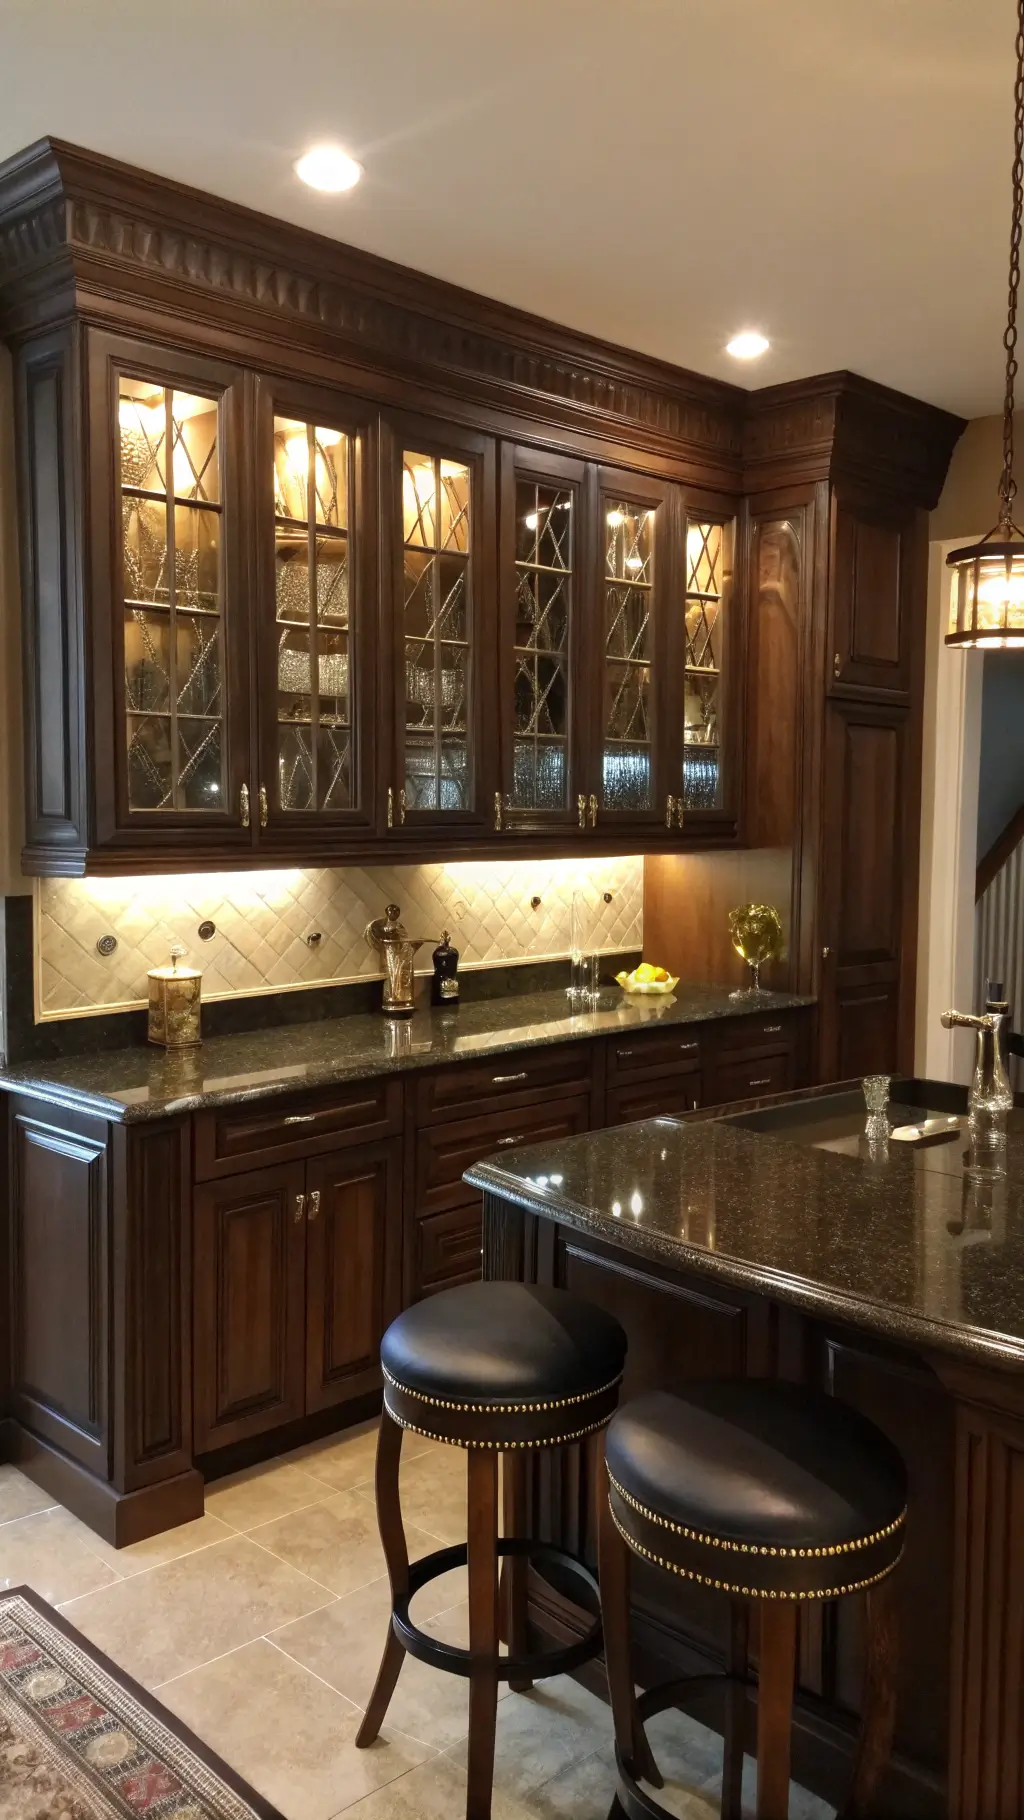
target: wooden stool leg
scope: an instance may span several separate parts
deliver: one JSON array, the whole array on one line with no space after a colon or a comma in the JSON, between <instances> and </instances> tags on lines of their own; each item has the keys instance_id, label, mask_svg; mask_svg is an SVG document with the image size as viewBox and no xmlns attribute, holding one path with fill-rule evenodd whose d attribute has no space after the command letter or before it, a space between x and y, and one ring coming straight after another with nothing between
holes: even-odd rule
<instances>
[{"instance_id":1,"label":"wooden stool leg","mask_svg":"<svg viewBox=\"0 0 1024 1820\"><path fill-rule=\"evenodd\" d=\"M792 1713L799 1613L799 1600L760 1600L760 1643L757 1730L757 1820L788 1820Z\"/></svg>"},{"instance_id":2,"label":"wooden stool leg","mask_svg":"<svg viewBox=\"0 0 1024 1820\"><path fill-rule=\"evenodd\" d=\"M850 1796L838 1820L866 1820L872 1811L877 1785L890 1756L894 1729L899 1645L898 1596L893 1574L866 1593L865 1653L862 1698L861 1728Z\"/></svg>"},{"instance_id":3,"label":"wooden stool leg","mask_svg":"<svg viewBox=\"0 0 1024 1820\"><path fill-rule=\"evenodd\" d=\"M663 1782L636 1707L630 1628L630 1550L616 1528L606 1494L600 1503L598 1532L599 1552L599 1576L605 1660L616 1742L620 1755L634 1776L660 1789ZM619 1809L616 1802L611 1811L613 1816Z\"/></svg>"},{"instance_id":4,"label":"wooden stool leg","mask_svg":"<svg viewBox=\"0 0 1024 1820\"><path fill-rule=\"evenodd\" d=\"M727 1689L721 1810L721 1820L742 1820L742 1784L747 1704L747 1688L737 1679ZM726 1669L731 1675L745 1678L748 1673L749 1629L749 1614L747 1602L736 1596L731 1602L729 1644Z\"/></svg>"},{"instance_id":5,"label":"wooden stool leg","mask_svg":"<svg viewBox=\"0 0 1024 1820\"><path fill-rule=\"evenodd\" d=\"M468 1449L468 1554L470 1675L468 1779L466 1820L490 1820L492 1793L498 1680L497 1673L499 1638L498 1559L498 1452L483 1448Z\"/></svg>"},{"instance_id":6,"label":"wooden stool leg","mask_svg":"<svg viewBox=\"0 0 1024 1820\"><path fill-rule=\"evenodd\" d=\"M528 1561L526 1557L507 1557L502 1564L502 1598L506 1641L511 1655L526 1654L528 1647ZM503 1455L503 1492L504 1534L506 1538L523 1537L528 1534L526 1487L527 1458L524 1450L513 1450ZM511 1691L522 1693L530 1690L533 1681L527 1678L508 1681Z\"/></svg>"},{"instance_id":7,"label":"wooden stool leg","mask_svg":"<svg viewBox=\"0 0 1024 1820\"><path fill-rule=\"evenodd\" d=\"M376 1455L375 1488L378 1524L389 1577L393 1606L398 1597L409 1594L409 1558L401 1511L399 1481L403 1428L392 1419L385 1408L382 1414ZM372 1695L355 1740L357 1748L365 1748L374 1742L378 1735L392 1697L406 1653L389 1622L386 1644Z\"/></svg>"}]
</instances>

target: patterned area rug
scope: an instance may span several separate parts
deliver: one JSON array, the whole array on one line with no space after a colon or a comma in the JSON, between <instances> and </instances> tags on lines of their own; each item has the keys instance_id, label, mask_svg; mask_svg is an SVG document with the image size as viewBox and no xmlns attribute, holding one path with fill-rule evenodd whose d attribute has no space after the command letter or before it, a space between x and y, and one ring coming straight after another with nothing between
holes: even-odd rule
<instances>
[{"instance_id":1,"label":"patterned area rug","mask_svg":"<svg viewBox=\"0 0 1024 1820\"><path fill-rule=\"evenodd\" d=\"M201 1820L282 1820L278 1811L265 1802L155 1700L93 1647L30 1589L18 1588L0 1593L0 1820Z\"/></svg>"}]
</instances>

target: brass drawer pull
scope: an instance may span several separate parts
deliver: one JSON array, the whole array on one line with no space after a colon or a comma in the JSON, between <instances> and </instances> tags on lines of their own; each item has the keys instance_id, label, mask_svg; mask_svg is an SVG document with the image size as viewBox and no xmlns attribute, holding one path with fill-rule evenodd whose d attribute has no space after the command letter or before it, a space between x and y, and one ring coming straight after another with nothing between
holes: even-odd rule
<instances>
[{"instance_id":1,"label":"brass drawer pull","mask_svg":"<svg viewBox=\"0 0 1024 1820\"><path fill-rule=\"evenodd\" d=\"M763 1085L768 1085L772 1084L771 1077L762 1077L757 1079L752 1079L748 1082L749 1087L755 1087Z\"/></svg>"},{"instance_id":2,"label":"brass drawer pull","mask_svg":"<svg viewBox=\"0 0 1024 1820\"><path fill-rule=\"evenodd\" d=\"M682 1052L693 1051L698 1049L699 1045L697 1041L686 1042L680 1043L679 1047Z\"/></svg>"},{"instance_id":3,"label":"brass drawer pull","mask_svg":"<svg viewBox=\"0 0 1024 1820\"><path fill-rule=\"evenodd\" d=\"M616 1048L616 1059L627 1059L633 1056L635 1052L631 1049Z\"/></svg>"},{"instance_id":4,"label":"brass drawer pull","mask_svg":"<svg viewBox=\"0 0 1024 1820\"><path fill-rule=\"evenodd\" d=\"M319 1115L314 1113L286 1115L283 1122L286 1126L297 1125L302 1125L314 1122Z\"/></svg>"},{"instance_id":5,"label":"brass drawer pull","mask_svg":"<svg viewBox=\"0 0 1024 1820\"><path fill-rule=\"evenodd\" d=\"M321 1195L321 1191L313 1191L309 1194L308 1201L308 1220L311 1222L315 1221L318 1216L320 1208Z\"/></svg>"},{"instance_id":6,"label":"brass drawer pull","mask_svg":"<svg viewBox=\"0 0 1024 1820\"><path fill-rule=\"evenodd\" d=\"M499 1147L512 1147L526 1140L523 1133L513 1136L508 1136L498 1140Z\"/></svg>"},{"instance_id":7,"label":"brass drawer pull","mask_svg":"<svg viewBox=\"0 0 1024 1820\"><path fill-rule=\"evenodd\" d=\"M250 826L250 797L248 785L243 783L240 789L240 812L241 826L247 830Z\"/></svg>"},{"instance_id":8,"label":"brass drawer pull","mask_svg":"<svg viewBox=\"0 0 1024 1820\"><path fill-rule=\"evenodd\" d=\"M770 1034L779 1033L782 1028L782 1024L772 1024L763 1026L763 1034Z\"/></svg>"},{"instance_id":9,"label":"brass drawer pull","mask_svg":"<svg viewBox=\"0 0 1024 1820\"><path fill-rule=\"evenodd\" d=\"M510 1084L526 1080L528 1077L528 1071L519 1071L521 1072L504 1075L500 1074L492 1077L492 1084Z\"/></svg>"},{"instance_id":10,"label":"brass drawer pull","mask_svg":"<svg viewBox=\"0 0 1024 1820\"><path fill-rule=\"evenodd\" d=\"M305 1217L306 1197L304 1193L300 1193L295 1196L294 1219L294 1223L301 1223Z\"/></svg>"}]
</instances>

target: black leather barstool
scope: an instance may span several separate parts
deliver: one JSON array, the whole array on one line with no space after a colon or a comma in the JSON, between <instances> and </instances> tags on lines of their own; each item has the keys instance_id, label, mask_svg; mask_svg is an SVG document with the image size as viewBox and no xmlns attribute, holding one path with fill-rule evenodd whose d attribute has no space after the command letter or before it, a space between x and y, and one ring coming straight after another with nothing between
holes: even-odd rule
<instances>
[{"instance_id":1,"label":"black leather barstool","mask_svg":"<svg viewBox=\"0 0 1024 1820\"><path fill-rule=\"evenodd\" d=\"M470 1678L467 1820L490 1820L498 1681L505 1679L518 1692L542 1678L571 1670L600 1652L603 1637L598 1617L584 1638L567 1647L536 1654L526 1652L528 1559L558 1563L584 1584L584 1600L598 1610L598 1588L592 1573L575 1556L525 1536L525 1452L576 1443L603 1430L616 1406L627 1338L615 1318L568 1292L496 1281L446 1290L413 1306L396 1319L383 1338L381 1353L385 1389L376 1465L376 1498L381 1537L391 1584L392 1616L378 1678L355 1743L364 1748L378 1737L406 1652L438 1668ZM402 1436L405 1428L468 1450L468 1544L440 1549L410 1565L400 1506L399 1471ZM425 1634L409 1618L410 1599L431 1579L468 1562L469 1649L450 1647ZM498 1535L498 1458L504 1458L504 1538ZM509 1655L499 1654L499 1558L502 1562L501 1597Z\"/></svg>"},{"instance_id":2,"label":"black leather barstool","mask_svg":"<svg viewBox=\"0 0 1024 1820\"><path fill-rule=\"evenodd\" d=\"M904 1463L889 1439L858 1412L819 1392L763 1379L696 1384L683 1395L649 1394L625 1406L612 1421L605 1436L608 1488L600 1516L600 1575L606 1658L615 1724L619 1787L609 1820L672 1820L664 1807L640 1783L658 1785L643 1721L714 1682L728 1682L721 1812L724 1820L739 1820L748 1691L748 1627L752 1611L757 1613L757 1820L787 1820L789 1811L790 1737L800 1607L805 1603L866 1593L865 1673L860 1737L853 1786L842 1820L865 1817L892 1744L897 1630L888 1579L902 1552L907 1490ZM632 1554L732 1600L730 1647L726 1676L688 1677L635 1696L629 1630L629 1579Z\"/></svg>"}]
</instances>

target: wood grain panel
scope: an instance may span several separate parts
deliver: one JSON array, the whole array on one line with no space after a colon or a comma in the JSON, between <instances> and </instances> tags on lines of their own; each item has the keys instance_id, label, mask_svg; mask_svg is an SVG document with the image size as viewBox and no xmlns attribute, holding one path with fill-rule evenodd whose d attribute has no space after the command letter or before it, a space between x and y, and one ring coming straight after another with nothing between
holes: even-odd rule
<instances>
[{"instance_id":1,"label":"wood grain panel","mask_svg":"<svg viewBox=\"0 0 1024 1820\"><path fill-rule=\"evenodd\" d=\"M114 1135L117 1186L125 1179L114 1214L119 1237L114 1293L125 1308L122 1356L116 1355L123 1414L115 1440L115 1478L125 1490L183 1471L191 1464L191 1207L189 1126L187 1120L117 1129Z\"/></svg>"},{"instance_id":2,"label":"wood grain panel","mask_svg":"<svg viewBox=\"0 0 1024 1820\"><path fill-rule=\"evenodd\" d=\"M789 848L646 856L644 863L644 956L684 980L714 981L733 988L749 984L749 970L732 947L727 920L730 908L748 902L770 902L780 910L787 941L791 940L792 852ZM791 963L788 955L762 970L763 985L782 991L791 986Z\"/></svg>"},{"instance_id":3,"label":"wood grain panel","mask_svg":"<svg viewBox=\"0 0 1024 1820\"><path fill-rule=\"evenodd\" d=\"M15 1111L12 1132L11 1258L14 1310L12 1373L14 1412L25 1426L106 1478L109 1468L108 1345L108 1178L106 1129L102 1122L62 1114L60 1127L33 1113Z\"/></svg>"},{"instance_id":4,"label":"wood grain panel","mask_svg":"<svg viewBox=\"0 0 1024 1820\"><path fill-rule=\"evenodd\" d=\"M831 684L881 690L907 698L910 685L910 610L908 565L912 564L913 515L875 500L849 502L840 494L833 506L833 579Z\"/></svg>"},{"instance_id":5,"label":"wood grain panel","mask_svg":"<svg viewBox=\"0 0 1024 1820\"><path fill-rule=\"evenodd\" d=\"M302 1164L286 1164L197 1189L195 1201L194 1270L195 1446L198 1454L279 1426L303 1413L305 1372L305 1173Z\"/></svg>"},{"instance_id":6,"label":"wood grain panel","mask_svg":"<svg viewBox=\"0 0 1024 1820\"><path fill-rule=\"evenodd\" d=\"M477 1280L482 1272L481 1199L476 1196L470 1204L417 1221L413 1233L412 1295L410 1299L461 1283Z\"/></svg>"},{"instance_id":7,"label":"wood grain panel","mask_svg":"<svg viewBox=\"0 0 1024 1820\"><path fill-rule=\"evenodd\" d=\"M462 1180L466 1170L483 1158L522 1144L549 1142L590 1128L590 1103L588 1099L558 1100L551 1104L534 1105L419 1130L416 1135L414 1212L420 1217L456 1206L476 1197Z\"/></svg>"},{"instance_id":8,"label":"wood grain panel","mask_svg":"<svg viewBox=\"0 0 1024 1820\"><path fill-rule=\"evenodd\" d=\"M329 1407L380 1386L379 1347L383 1333L400 1306L394 1254L401 1248L400 1151L395 1143L311 1161L307 1171L306 1413Z\"/></svg>"}]
</instances>

